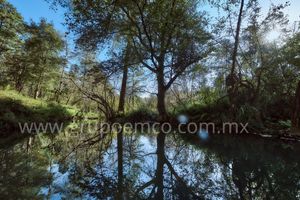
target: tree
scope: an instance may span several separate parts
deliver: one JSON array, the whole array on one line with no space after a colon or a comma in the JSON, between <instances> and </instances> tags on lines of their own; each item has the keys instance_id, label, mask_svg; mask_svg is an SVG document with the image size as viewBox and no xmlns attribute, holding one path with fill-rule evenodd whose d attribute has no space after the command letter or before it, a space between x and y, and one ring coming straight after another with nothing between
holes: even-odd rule
<instances>
[{"instance_id":1,"label":"tree","mask_svg":"<svg viewBox=\"0 0 300 200\"><path fill-rule=\"evenodd\" d=\"M30 81L30 72L29 68L28 57L26 53L23 48L13 54L9 55L6 56L6 59L4 63L6 68L6 72L7 78L11 85L12 84L13 84L16 91L21 92L23 89L26 82Z\"/></svg>"},{"instance_id":2,"label":"tree","mask_svg":"<svg viewBox=\"0 0 300 200\"><path fill-rule=\"evenodd\" d=\"M291 65L296 67L297 71L293 73L297 76L299 76L300 70L300 54L299 56L300 48L300 33L296 33L293 37L289 39L283 49L284 49L285 57L290 65ZM296 85L294 100L292 108L292 110L293 108L291 122L292 120L292 126L294 130L298 134L299 134L300 126L300 79L299 81L296 77L293 79L298 81Z\"/></svg>"},{"instance_id":3,"label":"tree","mask_svg":"<svg viewBox=\"0 0 300 200\"><path fill-rule=\"evenodd\" d=\"M157 87L157 109L162 119L166 119L167 113L165 103L165 96L167 91L177 78L185 72L185 70L197 63L207 55L210 49L206 42L210 39L210 35L205 31L206 19L197 11L198 1L187 1L183 0L177 1L151 1L147 0L143 1L130 0L126 1L69 1L58 1L69 9L67 18L70 29L78 36L78 43L87 45L91 47L97 47L112 38L117 36L122 39L129 37L134 47L134 54L138 56L140 62L144 67L152 72L156 79ZM89 7L88 11L85 7Z\"/></svg>"},{"instance_id":4,"label":"tree","mask_svg":"<svg viewBox=\"0 0 300 200\"><path fill-rule=\"evenodd\" d=\"M283 88L280 89L280 85L274 83L285 79L279 72L281 68L279 63L283 63L280 55L280 44L275 44L267 40L268 34L276 27L280 29L281 34L286 34L288 21L283 11L289 5L288 3L273 5L269 8L269 12L264 16L261 12L261 7L258 0L240 1L236 1L215 1L217 7L221 7L224 11L224 15L219 18L218 22L215 26L216 30L215 34L217 50L215 55L217 58L215 71L219 74L218 78L224 80L227 95L232 109L230 113L235 120L239 120L240 116L239 113L246 113L250 119L250 112L244 112L245 107L252 109L256 119L263 117L265 111L269 110L267 105L283 96ZM291 81L285 81L286 85L290 85ZM228 74L225 79L223 76L224 73ZM293 76L285 76L290 78Z\"/></svg>"},{"instance_id":5,"label":"tree","mask_svg":"<svg viewBox=\"0 0 300 200\"><path fill-rule=\"evenodd\" d=\"M240 35L242 19L245 1L243 0L241 0L240 5L240 11L239 9L237 24L234 39L234 46L232 56L232 64L230 73L226 80L226 86L227 84L229 98L232 104L232 99L236 94L236 87L237 87L236 83L238 82L238 78L235 71L236 71L236 67L237 57Z\"/></svg>"},{"instance_id":6,"label":"tree","mask_svg":"<svg viewBox=\"0 0 300 200\"><path fill-rule=\"evenodd\" d=\"M20 37L24 30L23 23L23 19L22 17L12 5L5 0L0 0L0 85L8 84L7 83L7 72L7 68L5 64L8 60L8 57L14 57L14 59L20 59L15 56L14 55L20 54L22 41Z\"/></svg>"},{"instance_id":7,"label":"tree","mask_svg":"<svg viewBox=\"0 0 300 200\"><path fill-rule=\"evenodd\" d=\"M31 79L31 93L34 98L37 98L41 96L41 92L47 88L45 86L43 89L43 84L45 80L50 79L58 75L60 65L61 65L63 60L60 53L64 46L64 42L59 34L54 28L52 24L48 23L43 18L39 23L31 22L30 24L26 25L27 37L25 40L25 50L28 56L28 65L30 65Z\"/></svg>"},{"instance_id":8,"label":"tree","mask_svg":"<svg viewBox=\"0 0 300 200\"><path fill-rule=\"evenodd\" d=\"M23 29L23 19L22 17L12 5L5 0L0 0L0 56L3 57L3 54L14 50L16 45L20 42L19 34L22 33Z\"/></svg>"}]
</instances>

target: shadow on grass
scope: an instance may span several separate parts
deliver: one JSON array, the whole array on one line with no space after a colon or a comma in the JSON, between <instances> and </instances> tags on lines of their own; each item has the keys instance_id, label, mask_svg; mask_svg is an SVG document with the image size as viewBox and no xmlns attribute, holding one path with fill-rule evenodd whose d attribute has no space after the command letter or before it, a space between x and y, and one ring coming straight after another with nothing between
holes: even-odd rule
<instances>
[{"instance_id":1,"label":"shadow on grass","mask_svg":"<svg viewBox=\"0 0 300 200\"><path fill-rule=\"evenodd\" d=\"M10 137L16 134L20 134L20 130L19 123L23 124L26 123L53 123L58 122L56 123L67 122L72 119L72 115L67 108L57 104L51 103L44 103L39 105L35 104L31 105L24 105L21 100L19 100L8 98L0 98L0 138L6 137Z\"/></svg>"}]
</instances>

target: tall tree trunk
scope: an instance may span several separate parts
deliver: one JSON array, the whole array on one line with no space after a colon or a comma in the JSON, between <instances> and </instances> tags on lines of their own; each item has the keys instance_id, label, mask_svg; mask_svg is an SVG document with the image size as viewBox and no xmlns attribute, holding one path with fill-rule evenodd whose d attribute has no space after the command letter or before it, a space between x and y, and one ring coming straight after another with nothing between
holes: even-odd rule
<instances>
[{"instance_id":1,"label":"tall tree trunk","mask_svg":"<svg viewBox=\"0 0 300 200\"><path fill-rule=\"evenodd\" d=\"M244 4L244 0L241 0L240 9L238 17L237 25L235 35L234 47L232 55L232 64L230 74L227 76L226 81L226 86L229 99L231 106L231 114L233 114L233 116L231 117L235 118L236 106L236 101L235 101L237 94L236 94L238 90L239 77L237 76L236 72L237 54L239 42L239 38L241 26L243 12Z\"/></svg>"},{"instance_id":2,"label":"tall tree trunk","mask_svg":"<svg viewBox=\"0 0 300 200\"><path fill-rule=\"evenodd\" d=\"M54 97L55 101L58 103L60 103L60 98L62 90L62 86L65 72L65 68L68 64L68 57L69 59L68 52L69 54L68 48L68 44L66 41L65 46L65 56L66 62L62 67L61 75L60 76L59 85L55 92ZM65 35L65 39L67 42L67 35Z\"/></svg>"},{"instance_id":3,"label":"tall tree trunk","mask_svg":"<svg viewBox=\"0 0 300 200\"><path fill-rule=\"evenodd\" d=\"M295 100L292 118L292 125L293 131L294 131L298 134L300 134L300 82L299 80L296 91Z\"/></svg>"},{"instance_id":4,"label":"tall tree trunk","mask_svg":"<svg viewBox=\"0 0 300 200\"><path fill-rule=\"evenodd\" d=\"M236 63L237 60L236 60L238 48L239 42L239 38L241 26L243 12L244 4L244 0L241 0L240 10L239 13L237 25L236 30L235 39L234 48L232 56L232 63L231 74L234 74L235 73Z\"/></svg>"},{"instance_id":5,"label":"tall tree trunk","mask_svg":"<svg viewBox=\"0 0 300 200\"><path fill-rule=\"evenodd\" d=\"M125 54L123 60L123 71L122 82L120 94L119 101L119 105L118 110L120 113L124 113L125 102L126 96L127 84L128 74L129 62L132 61L132 45L130 40L128 38L127 43L127 45L125 50Z\"/></svg>"},{"instance_id":6,"label":"tall tree trunk","mask_svg":"<svg viewBox=\"0 0 300 200\"><path fill-rule=\"evenodd\" d=\"M126 92L127 83L128 75L128 67L126 62L123 68L123 73L121 89L120 94L119 101L119 105L118 110L120 113L124 113L125 102Z\"/></svg>"},{"instance_id":7,"label":"tall tree trunk","mask_svg":"<svg viewBox=\"0 0 300 200\"><path fill-rule=\"evenodd\" d=\"M167 115L165 103L166 89L164 81L164 76L163 69L159 69L157 73L157 84L158 88L157 99L157 108L160 118L160 120L164 121L167 120Z\"/></svg>"}]
</instances>

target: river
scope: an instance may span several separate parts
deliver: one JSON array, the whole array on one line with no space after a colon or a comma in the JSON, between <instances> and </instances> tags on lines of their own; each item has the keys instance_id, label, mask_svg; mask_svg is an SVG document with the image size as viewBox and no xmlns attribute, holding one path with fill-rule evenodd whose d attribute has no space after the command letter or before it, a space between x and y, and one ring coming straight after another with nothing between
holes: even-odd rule
<instances>
[{"instance_id":1,"label":"river","mask_svg":"<svg viewBox=\"0 0 300 200\"><path fill-rule=\"evenodd\" d=\"M128 133L102 135L64 132L56 135L46 134L31 135L11 144L5 144L0 147L0 199L300 199L300 149L299 144L291 144L245 136L224 135L210 136L205 141L196 135L190 136L184 136L177 134L152 133L147 135L142 133Z\"/></svg>"}]
</instances>

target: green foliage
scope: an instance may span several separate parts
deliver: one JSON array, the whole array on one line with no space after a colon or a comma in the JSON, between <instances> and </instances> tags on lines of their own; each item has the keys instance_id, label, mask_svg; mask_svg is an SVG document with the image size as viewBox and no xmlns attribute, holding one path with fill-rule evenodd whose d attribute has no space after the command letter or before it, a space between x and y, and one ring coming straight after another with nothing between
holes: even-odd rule
<instances>
[{"instance_id":1,"label":"green foliage","mask_svg":"<svg viewBox=\"0 0 300 200\"><path fill-rule=\"evenodd\" d=\"M212 122L219 123L226 122L229 118L228 114L230 114L226 111L228 111L230 106L227 98L223 98L216 101L206 104L201 103L190 105L187 107L179 109L172 115L177 116L180 114L185 114L189 117L190 121L197 122Z\"/></svg>"},{"instance_id":2,"label":"green foliage","mask_svg":"<svg viewBox=\"0 0 300 200\"><path fill-rule=\"evenodd\" d=\"M157 113L154 112L146 108L141 108L132 111L128 113L123 117L122 121L127 122L133 122L131 123L138 122L151 122L156 121L158 116Z\"/></svg>"},{"instance_id":3,"label":"green foliage","mask_svg":"<svg viewBox=\"0 0 300 200\"><path fill-rule=\"evenodd\" d=\"M167 107L175 116L180 113L187 113L193 121L209 121L220 122L230 120L249 123L256 127L263 127L269 123L276 123L281 127L288 127L281 122L290 119L293 107L296 86L300 72L299 64L300 32L291 34L287 30L287 19L282 10L289 4L272 5L265 18L260 17L261 9L257 0L249 0L243 11L243 19L236 59L237 63L236 72L237 84L234 95L227 97L226 78L232 57L234 23L227 19L236 20L235 13L239 12L240 1L208 1L222 10L226 16L220 18L216 25L209 21L207 15L199 10L202 1L193 0L165 1L87 1L52 0L70 9L66 15L68 28L74 33L80 51L76 55L79 62L68 66L68 51L64 59L61 55L65 44L53 25L44 19L38 22L25 23L20 15L12 5L4 0L0 0L0 7L0 57L0 86L12 88L36 99L50 100L80 107L80 114L98 112L105 113L108 119L113 118L118 103L115 87L120 85L120 73L125 65L128 70L127 86L123 92L126 96L125 111L129 120L152 120L156 115L150 109L158 109L162 116ZM7 121L19 120L18 112L30 115L29 108L42 118L60 120L56 113L64 115L77 113L76 109L62 107L39 100L20 98L16 94L10 94L9 98L16 95L19 99L13 103L5 102L8 108L1 117ZM278 43L272 43L266 40L270 30L274 25L280 25L286 39ZM148 78L156 81L157 94L143 99L140 95L146 90L140 86L148 83ZM104 44L109 52L106 61L98 61L98 51ZM214 33L215 42L212 48L211 40ZM12 105L17 108L13 112Z\"/></svg>"},{"instance_id":4,"label":"green foliage","mask_svg":"<svg viewBox=\"0 0 300 200\"><path fill-rule=\"evenodd\" d=\"M0 121L1 127L0 125L1 134L7 135L11 131L19 131L19 123L27 123L34 122L38 123L43 122L63 122L69 120L73 115L76 109L68 106L64 106L53 103L48 103L44 101L40 100L36 100L22 95L14 91L0 91L0 113L4 113L0 117Z\"/></svg>"},{"instance_id":5,"label":"green foliage","mask_svg":"<svg viewBox=\"0 0 300 200\"><path fill-rule=\"evenodd\" d=\"M22 17L12 5L5 0L0 0L0 87L1 85L5 85L8 83L8 79L6 71L6 67L4 65L5 62L7 62L7 58L10 57L20 51L20 47L22 43L21 39L20 39L19 35L23 33L24 26L23 25L23 19Z\"/></svg>"},{"instance_id":6,"label":"green foliage","mask_svg":"<svg viewBox=\"0 0 300 200\"><path fill-rule=\"evenodd\" d=\"M5 0L0 0L0 57L0 61L4 58L3 54L6 53L10 53L14 51L15 45L18 45L20 41L19 34L22 33L24 27L23 26L23 19L22 17L12 5Z\"/></svg>"},{"instance_id":7,"label":"green foliage","mask_svg":"<svg viewBox=\"0 0 300 200\"><path fill-rule=\"evenodd\" d=\"M18 91L22 91L26 90L32 97L44 96L52 90L54 90L53 81L58 79L61 65L63 64L63 60L60 55L60 53L64 46L64 43L59 33L54 28L52 24L43 19L38 23L32 22L28 24L24 22L22 17L12 5L5 0L1 0L0 3L0 86L5 86L10 85Z\"/></svg>"},{"instance_id":8,"label":"green foliage","mask_svg":"<svg viewBox=\"0 0 300 200\"><path fill-rule=\"evenodd\" d=\"M287 120L285 121L281 120L277 123L279 123L279 125L285 128L291 128L291 120Z\"/></svg>"}]
</instances>

